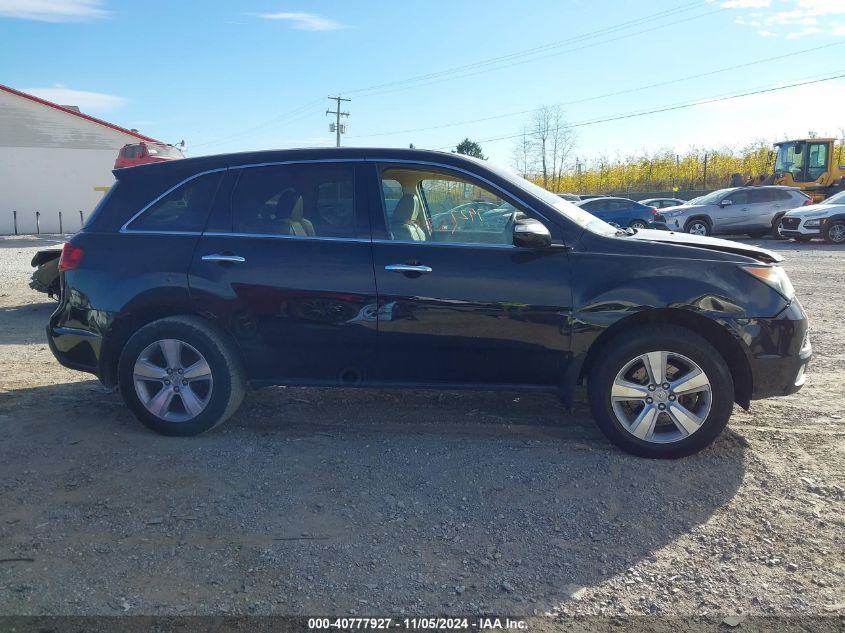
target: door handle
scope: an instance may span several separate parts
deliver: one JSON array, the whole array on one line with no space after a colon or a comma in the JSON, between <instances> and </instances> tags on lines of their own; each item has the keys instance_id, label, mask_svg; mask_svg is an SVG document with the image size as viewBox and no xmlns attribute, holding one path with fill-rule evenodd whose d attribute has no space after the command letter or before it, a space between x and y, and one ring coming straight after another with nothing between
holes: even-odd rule
<instances>
[{"instance_id":1,"label":"door handle","mask_svg":"<svg viewBox=\"0 0 845 633\"><path fill-rule=\"evenodd\" d=\"M246 261L244 257L236 255L228 254L221 254L211 254L205 255L201 257L202 261L215 262L238 263L243 263Z\"/></svg>"},{"instance_id":2,"label":"door handle","mask_svg":"<svg viewBox=\"0 0 845 633\"><path fill-rule=\"evenodd\" d=\"M386 265L385 270L393 272L409 273L430 273L434 270L430 267L422 265L394 264L390 265Z\"/></svg>"}]
</instances>

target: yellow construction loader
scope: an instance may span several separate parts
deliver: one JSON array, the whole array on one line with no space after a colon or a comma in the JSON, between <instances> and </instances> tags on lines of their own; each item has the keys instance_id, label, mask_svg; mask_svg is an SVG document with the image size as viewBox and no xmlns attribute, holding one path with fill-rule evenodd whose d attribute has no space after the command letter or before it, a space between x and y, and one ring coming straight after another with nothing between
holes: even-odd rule
<instances>
[{"instance_id":1,"label":"yellow construction loader","mask_svg":"<svg viewBox=\"0 0 845 633\"><path fill-rule=\"evenodd\" d=\"M836 138L806 138L780 142L775 144L776 151L774 173L759 184L777 184L797 187L812 198L814 202L819 202L845 189L845 168L842 145L835 147Z\"/></svg>"}]
</instances>

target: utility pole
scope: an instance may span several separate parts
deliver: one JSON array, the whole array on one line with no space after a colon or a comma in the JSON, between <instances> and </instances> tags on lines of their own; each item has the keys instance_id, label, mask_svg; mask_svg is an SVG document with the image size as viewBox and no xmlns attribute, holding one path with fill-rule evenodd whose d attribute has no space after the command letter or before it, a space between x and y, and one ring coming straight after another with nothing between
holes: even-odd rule
<instances>
[{"instance_id":1,"label":"utility pole","mask_svg":"<svg viewBox=\"0 0 845 633\"><path fill-rule=\"evenodd\" d=\"M341 112L341 102L349 102L352 100L339 97L330 97L328 99L336 101L336 111L327 110L326 115L332 114L336 116L336 123L330 125L330 131L336 131L336 147L340 147L341 133L345 133L345 124L341 124L341 116L349 117L349 112Z\"/></svg>"}]
</instances>

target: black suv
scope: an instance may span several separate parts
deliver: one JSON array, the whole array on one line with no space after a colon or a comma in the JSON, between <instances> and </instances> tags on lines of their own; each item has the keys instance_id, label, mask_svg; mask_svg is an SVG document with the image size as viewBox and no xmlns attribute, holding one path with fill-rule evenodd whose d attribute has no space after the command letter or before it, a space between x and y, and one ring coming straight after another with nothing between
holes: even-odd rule
<instances>
[{"instance_id":1,"label":"black suv","mask_svg":"<svg viewBox=\"0 0 845 633\"><path fill-rule=\"evenodd\" d=\"M776 254L752 246L685 234L614 228L554 194L481 161L450 154L412 150L344 148L261 152L201 157L114 171L117 181L81 231L65 245L61 259L62 299L47 328L50 346L62 365L96 374L105 385L118 385L129 408L150 428L169 435L193 435L214 427L237 411L248 384L549 390L571 402L574 387L585 381L593 414L602 431L621 448L648 457L679 457L706 447L725 427L735 401L747 409L752 399L793 393L801 387L811 353L806 317Z\"/></svg>"}]
</instances>

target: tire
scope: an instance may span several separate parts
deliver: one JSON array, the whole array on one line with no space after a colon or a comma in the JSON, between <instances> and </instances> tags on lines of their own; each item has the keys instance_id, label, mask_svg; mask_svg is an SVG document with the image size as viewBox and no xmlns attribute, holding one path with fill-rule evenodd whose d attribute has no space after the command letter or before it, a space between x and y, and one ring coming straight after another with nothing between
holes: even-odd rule
<instances>
[{"instance_id":1,"label":"tire","mask_svg":"<svg viewBox=\"0 0 845 633\"><path fill-rule=\"evenodd\" d=\"M725 427L732 412L734 397L734 386L730 371L720 353L704 339L688 329L670 325L649 325L637 327L612 340L603 348L601 361L594 364L588 376L588 396L594 418L598 426L611 442L627 452L646 458L674 459L694 454L712 443ZM651 391L649 375L642 357L651 352L665 352L664 382ZM700 385L701 378L687 384L688 392L678 395L671 387L688 375L695 376L696 369L703 374L707 386ZM662 387L667 383L671 385L668 390ZM635 424L642 419L646 424Z\"/></svg>"},{"instance_id":2,"label":"tire","mask_svg":"<svg viewBox=\"0 0 845 633\"><path fill-rule=\"evenodd\" d=\"M192 436L211 429L231 417L243 401L246 385L245 371L235 344L228 336L203 319L192 316L176 316L157 320L139 329L128 341L121 352L118 368L118 380L121 394L128 407L145 426L161 434L172 436ZM194 376L186 375L192 367Z\"/></svg>"},{"instance_id":3,"label":"tire","mask_svg":"<svg viewBox=\"0 0 845 633\"><path fill-rule=\"evenodd\" d=\"M693 218L685 224L684 230L686 233L691 234L707 236L711 235L711 228L710 224L707 220L700 218Z\"/></svg>"},{"instance_id":4,"label":"tire","mask_svg":"<svg viewBox=\"0 0 845 633\"><path fill-rule=\"evenodd\" d=\"M835 220L827 225L824 234L824 238L828 243L835 244L845 244L845 221L841 220Z\"/></svg>"},{"instance_id":5,"label":"tire","mask_svg":"<svg viewBox=\"0 0 845 633\"><path fill-rule=\"evenodd\" d=\"M640 230L638 229L647 229L648 225L645 221L641 220L634 220L629 224L629 228Z\"/></svg>"}]
</instances>

